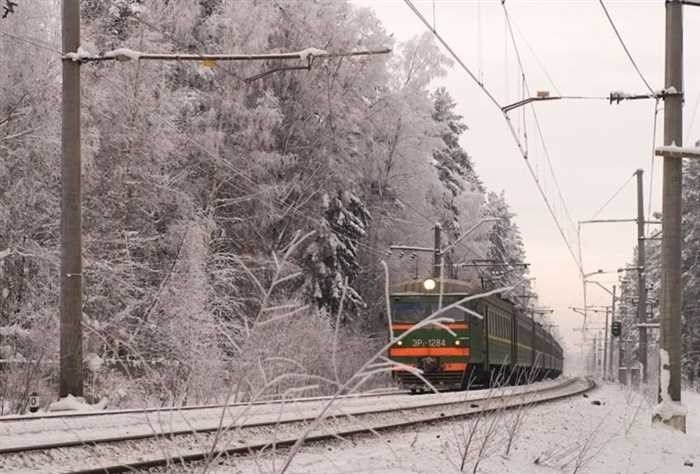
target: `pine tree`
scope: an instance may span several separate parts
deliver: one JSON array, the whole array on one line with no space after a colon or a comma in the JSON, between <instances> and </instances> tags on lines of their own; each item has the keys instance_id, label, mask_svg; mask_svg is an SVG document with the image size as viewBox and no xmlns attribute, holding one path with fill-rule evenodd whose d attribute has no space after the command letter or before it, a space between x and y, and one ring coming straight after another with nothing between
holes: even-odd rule
<instances>
[{"instance_id":1,"label":"pine tree","mask_svg":"<svg viewBox=\"0 0 700 474\"><path fill-rule=\"evenodd\" d=\"M484 187L475 171L471 158L459 143L460 136L469 128L463 121L463 117L455 112L456 103L444 87L439 87L432 96L434 105L433 119L440 124L444 125L445 129L441 136L445 146L433 151L434 165L438 171L438 176L454 197L466 190L484 192Z\"/></svg>"},{"instance_id":2,"label":"pine tree","mask_svg":"<svg viewBox=\"0 0 700 474\"><path fill-rule=\"evenodd\" d=\"M505 198L505 193L498 194L491 192L487 194L487 199L484 209L484 216L501 218L492 225L488 235L489 246L487 256L491 263L502 264L524 264L525 256L524 244L518 227L513 219L515 215L510 210ZM522 265L505 267L495 267L487 269L481 272L481 276L484 280L485 286L490 287L495 287L518 281L528 273Z\"/></svg>"},{"instance_id":3,"label":"pine tree","mask_svg":"<svg viewBox=\"0 0 700 474\"><path fill-rule=\"evenodd\" d=\"M364 203L352 193L339 191L335 196L323 195L322 204L322 214L319 231L315 241L308 246L305 253L305 266L307 270L306 295L320 308L334 316L339 310L344 295L345 308L354 313L366 304L353 285L360 272L360 265L358 261L358 248L360 241L367 236L367 229L371 216Z\"/></svg>"},{"instance_id":4,"label":"pine tree","mask_svg":"<svg viewBox=\"0 0 700 474\"><path fill-rule=\"evenodd\" d=\"M700 164L695 160L687 160L684 164L684 173L682 195L683 202L682 229L682 306L681 337L682 371L685 377L692 383L700 376L700 214Z\"/></svg>"}]
</instances>

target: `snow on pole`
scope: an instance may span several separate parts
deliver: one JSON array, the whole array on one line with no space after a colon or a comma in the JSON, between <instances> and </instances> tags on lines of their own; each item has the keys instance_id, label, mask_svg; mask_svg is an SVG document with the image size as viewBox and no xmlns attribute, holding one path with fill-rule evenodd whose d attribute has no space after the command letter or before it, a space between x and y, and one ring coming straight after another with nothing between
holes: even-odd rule
<instances>
[{"instance_id":1,"label":"snow on pole","mask_svg":"<svg viewBox=\"0 0 700 474\"><path fill-rule=\"evenodd\" d=\"M160 53L143 52L125 48L119 48L95 55L79 47L77 51L65 54L62 58L83 62L89 62L111 60L127 61L132 60L164 60L187 61L240 61L263 60L281 60L298 59L306 61L312 58L327 58L387 54L393 51L390 47L371 50L363 50L344 52L329 52L325 50L311 47L298 51L286 53L240 54L225 53L221 54L194 54Z\"/></svg>"},{"instance_id":2,"label":"snow on pole","mask_svg":"<svg viewBox=\"0 0 700 474\"><path fill-rule=\"evenodd\" d=\"M671 378L670 367L670 360L668 352L664 349L660 348L659 356L660 358L660 380L659 389L661 402L654 407L653 414L656 418L658 416L661 420L666 421L670 420L674 417L685 417L688 412L687 408L680 402L673 401L669 392Z\"/></svg>"}]
</instances>

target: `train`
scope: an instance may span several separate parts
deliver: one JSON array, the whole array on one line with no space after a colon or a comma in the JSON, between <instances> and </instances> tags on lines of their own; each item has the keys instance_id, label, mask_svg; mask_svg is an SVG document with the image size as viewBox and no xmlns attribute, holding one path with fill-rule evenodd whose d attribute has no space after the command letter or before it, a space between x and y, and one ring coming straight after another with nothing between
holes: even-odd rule
<instances>
[{"instance_id":1,"label":"train","mask_svg":"<svg viewBox=\"0 0 700 474\"><path fill-rule=\"evenodd\" d=\"M480 296L485 291L468 281L448 279L428 278L423 280L413 280L397 284L390 289L391 333L393 339L387 355L394 363L392 376L398 385L413 392L428 390L431 386L439 390L462 390L475 387L526 383L559 376L562 372L564 359L562 347L546 329L508 299L497 293ZM450 318L453 322L438 324L429 323L414 330L414 326L442 309L438 316ZM455 306L449 306L466 299L467 301ZM415 369L420 369L420 378Z\"/></svg>"}]
</instances>

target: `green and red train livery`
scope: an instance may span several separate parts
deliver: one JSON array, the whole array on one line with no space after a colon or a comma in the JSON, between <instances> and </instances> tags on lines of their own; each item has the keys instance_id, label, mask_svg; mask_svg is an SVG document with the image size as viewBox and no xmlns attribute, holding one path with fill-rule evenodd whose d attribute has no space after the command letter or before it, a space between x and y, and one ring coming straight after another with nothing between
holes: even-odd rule
<instances>
[{"instance_id":1,"label":"green and red train livery","mask_svg":"<svg viewBox=\"0 0 700 474\"><path fill-rule=\"evenodd\" d=\"M423 370L421 375L438 389L464 389L472 385L490 384L497 380L501 383L508 381L521 383L560 375L563 364L563 350L550 333L507 300L497 295L476 298L444 311L440 316L452 318L455 322L446 324L454 334L437 325L430 324L398 339L401 334L440 309L482 291L466 281L428 279L405 282L392 288L391 295L392 332L397 340L388 351L391 360ZM417 376L406 370L397 369L392 373L399 384L414 391L425 389L425 383Z\"/></svg>"}]
</instances>

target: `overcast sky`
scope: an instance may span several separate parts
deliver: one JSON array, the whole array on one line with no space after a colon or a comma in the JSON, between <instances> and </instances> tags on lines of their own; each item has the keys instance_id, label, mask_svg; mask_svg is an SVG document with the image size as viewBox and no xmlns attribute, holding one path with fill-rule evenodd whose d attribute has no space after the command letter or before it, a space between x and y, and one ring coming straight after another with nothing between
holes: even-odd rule
<instances>
[{"instance_id":1,"label":"overcast sky","mask_svg":"<svg viewBox=\"0 0 700 474\"><path fill-rule=\"evenodd\" d=\"M644 170L645 201L652 185L652 212L660 210L660 161L655 162L654 179L650 182L654 100L644 100L612 105L602 99L542 102L536 106L547 148L572 222L589 219L639 167ZM555 319L570 350L580 341L572 330L582 319L567 307L582 305L581 283L574 263L498 110L460 67L456 65L443 81L458 104L458 110L470 128L461 142L476 164L477 171L490 190L504 190L524 236L528 258L542 304L556 309ZM549 90L553 94L599 97L618 90L645 94L647 90L622 49L597 0L507 0L508 7L531 90ZM518 67L506 29L500 0L413 0L429 21L435 21L436 29L475 74L482 75L484 83L502 105L518 101ZM606 0L606 5L641 71L654 89L663 89L665 8L663 0ZM631 259L636 239L635 224L597 224L583 227L582 252L585 271L618 269ZM686 98L684 122L687 144L700 139L700 117L694 120L700 87L700 8L685 7L685 72ZM356 0L356 4L373 8L388 32L402 41L427 30L402 0ZM634 218L636 214L636 191L633 179L597 218ZM555 194L552 181L544 172L547 165L541 147L535 141L535 128L529 127L531 162L539 173L549 196ZM591 304L610 304L609 295L591 286L589 290ZM663 111L658 117L657 141L663 138ZM599 282L612 285L617 275L598 276Z\"/></svg>"}]
</instances>

